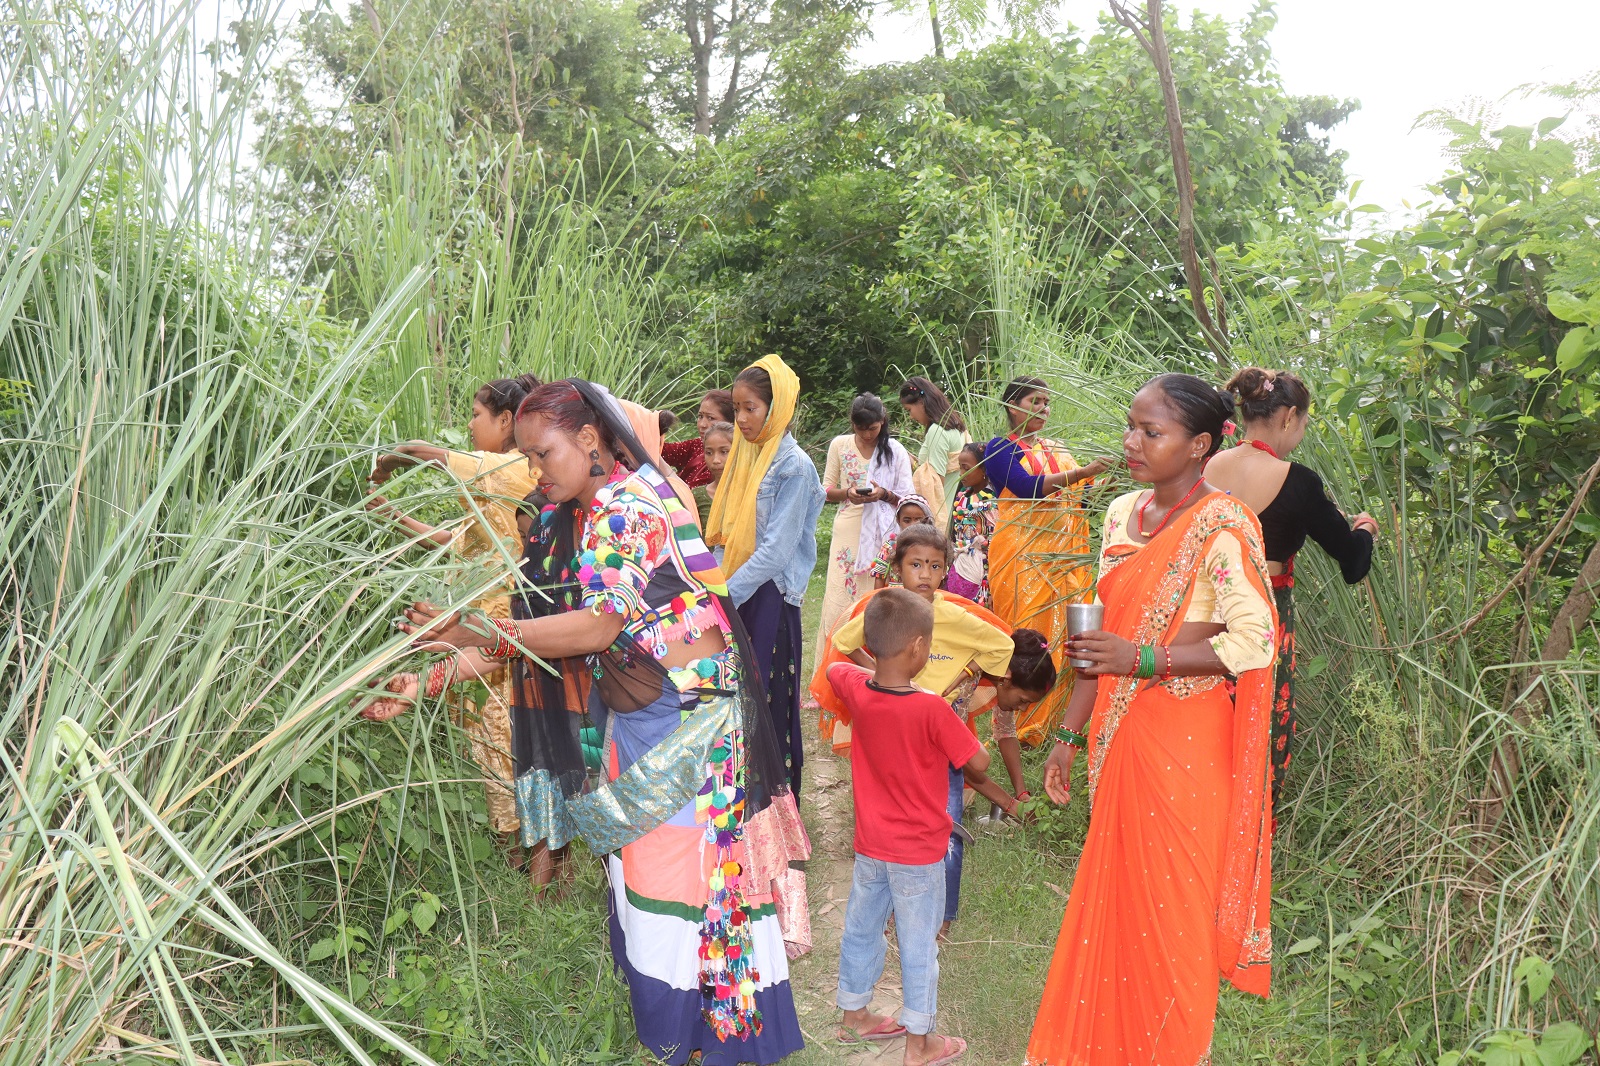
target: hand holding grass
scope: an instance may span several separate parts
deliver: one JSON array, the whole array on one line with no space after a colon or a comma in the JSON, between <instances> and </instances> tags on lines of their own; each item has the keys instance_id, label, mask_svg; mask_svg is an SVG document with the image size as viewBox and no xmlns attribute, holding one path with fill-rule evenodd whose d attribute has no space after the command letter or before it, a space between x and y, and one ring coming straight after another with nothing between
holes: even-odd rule
<instances>
[{"instance_id":1,"label":"hand holding grass","mask_svg":"<svg viewBox=\"0 0 1600 1066\"><path fill-rule=\"evenodd\" d=\"M418 601L405 610L406 621L396 623L400 629L413 637L413 644L421 651L452 651L468 648L482 648L494 646L497 635L486 629L482 631L470 625L459 611L446 611L426 601Z\"/></svg>"},{"instance_id":2,"label":"hand holding grass","mask_svg":"<svg viewBox=\"0 0 1600 1066\"><path fill-rule=\"evenodd\" d=\"M379 697L360 711L362 717L375 722L387 721L399 716L415 704L420 685L420 674L403 671L381 682L382 690L394 695ZM373 679L368 686L376 688L381 684L377 679Z\"/></svg>"}]
</instances>

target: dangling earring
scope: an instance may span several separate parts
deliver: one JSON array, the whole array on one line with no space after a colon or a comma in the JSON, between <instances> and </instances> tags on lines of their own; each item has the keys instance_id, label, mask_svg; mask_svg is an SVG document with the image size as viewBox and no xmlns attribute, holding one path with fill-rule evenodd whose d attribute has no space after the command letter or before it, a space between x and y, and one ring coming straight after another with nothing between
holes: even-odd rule
<instances>
[{"instance_id":1,"label":"dangling earring","mask_svg":"<svg viewBox=\"0 0 1600 1066\"><path fill-rule=\"evenodd\" d=\"M590 455L592 461L589 476L597 478L606 476L606 472L599 462L598 452L592 449Z\"/></svg>"}]
</instances>

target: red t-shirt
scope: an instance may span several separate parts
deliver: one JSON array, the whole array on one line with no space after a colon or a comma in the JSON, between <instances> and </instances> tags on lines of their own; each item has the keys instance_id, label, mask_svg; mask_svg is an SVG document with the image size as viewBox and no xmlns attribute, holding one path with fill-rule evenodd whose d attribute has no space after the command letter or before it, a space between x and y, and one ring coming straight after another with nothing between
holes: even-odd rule
<instances>
[{"instance_id":1,"label":"red t-shirt","mask_svg":"<svg viewBox=\"0 0 1600 1066\"><path fill-rule=\"evenodd\" d=\"M871 672L853 663L835 663L828 668L829 683L852 713L851 760L855 805L855 852L870 858L905 865L927 865L943 860L953 825L947 809L950 767L962 767L980 750L979 742L948 703L929 692L889 692L870 685Z\"/></svg>"},{"instance_id":2,"label":"red t-shirt","mask_svg":"<svg viewBox=\"0 0 1600 1066\"><path fill-rule=\"evenodd\" d=\"M711 480L711 473L704 460L704 447L702 438L698 437L684 441L665 443L661 446L661 456L664 461L675 468L682 479L691 488L709 484Z\"/></svg>"}]
</instances>

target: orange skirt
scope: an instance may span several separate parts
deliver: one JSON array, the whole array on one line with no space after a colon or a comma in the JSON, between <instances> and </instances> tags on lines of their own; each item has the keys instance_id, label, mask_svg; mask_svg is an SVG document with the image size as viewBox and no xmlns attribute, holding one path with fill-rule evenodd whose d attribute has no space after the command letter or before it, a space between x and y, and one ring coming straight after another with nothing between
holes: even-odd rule
<instances>
[{"instance_id":1,"label":"orange skirt","mask_svg":"<svg viewBox=\"0 0 1600 1066\"><path fill-rule=\"evenodd\" d=\"M1195 1066L1208 1061L1220 984L1217 915L1233 770L1234 705L1221 679L1179 679L1177 685L1214 684L1213 688L1181 699L1161 687L1141 690L1122 717L1101 768L1088 830L1027 1052L1028 1066ZM1099 721L1091 723L1090 752L1094 750Z\"/></svg>"},{"instance_id":2,"label":"orange skirt","mask_svg":"<svg viewBox=\"0 0 1600 1066\"><path fill-rule=\"evenodd\" d=\"M1076 493L1055 495L1037 500L1016 498L1008 493L1002 495L996 510L996 528L989 547L989 573L994 612L1013 628L1031 628L1044 633L1061 676L1049 696L1017 714L1018 738L1030 745L1040 744L1062 718L1072 690L1072 672L1064 666L1063 646L1066 632L1066 604L1086 601L1091 597L1095 571L1089 552L1088 526Z\"/></svg>"}]
</instances>

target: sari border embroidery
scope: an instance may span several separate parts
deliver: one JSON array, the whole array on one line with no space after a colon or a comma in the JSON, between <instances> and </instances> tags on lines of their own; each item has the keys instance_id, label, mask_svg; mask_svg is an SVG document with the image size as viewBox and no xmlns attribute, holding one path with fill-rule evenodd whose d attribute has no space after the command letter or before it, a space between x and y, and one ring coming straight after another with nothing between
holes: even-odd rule
<instances>
[{"instance_id":1,"label":"sari border embroidery","mask_svg":"<svg viewBox=\"0 0 1600 1066\"><path fill-rule=\"evenodd\" d=\"M1181 617L1194 593L1199 563L1211 538L1225 530L1241 533L1253 550L1250 556L1263 555L1258 528L1244 520L1240 503L1218 492L1200 502L1190 514L1185 524L1168 531L1168 535L1181 531L1183 538L1168 562L1154 596L1142 611L1136 631L1135 643L1155 643L1170 634L1174 620ZM1121 722L1139 691L1140 680L1133 677L1119 677L1095 727L1087 767L1091 807L1103 765ZM1123 552L1107 557L1102 585L1118 568L1140 552ZM1168 690L1180 697L1206 691L1222 681L1218 678L1195 678L1194 682L1213 682L1203 687L1197 684L1185 693L1167 682ZM1106 591L1101 588L1101 600L1106 599Z\"/></svg>"}]
</instances>

